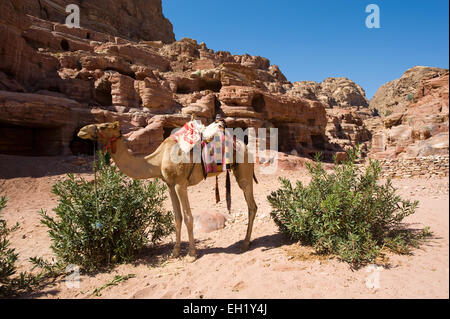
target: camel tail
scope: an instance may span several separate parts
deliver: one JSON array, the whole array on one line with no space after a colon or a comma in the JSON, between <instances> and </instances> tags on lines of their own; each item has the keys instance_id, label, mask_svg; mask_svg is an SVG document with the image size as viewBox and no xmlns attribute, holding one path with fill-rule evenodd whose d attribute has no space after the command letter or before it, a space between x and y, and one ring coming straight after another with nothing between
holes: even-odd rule
<instances>
[{"instance_id":1,"label":"camel tail","mask_svg":"<svg viewBox=\"0 0 450 319\"><path fill-rule=\"evenodd\" d=\"M258 184L258 180L257 179L254 170L253 173L253 178L256 184Z\"/></svg>"}]
</instances>

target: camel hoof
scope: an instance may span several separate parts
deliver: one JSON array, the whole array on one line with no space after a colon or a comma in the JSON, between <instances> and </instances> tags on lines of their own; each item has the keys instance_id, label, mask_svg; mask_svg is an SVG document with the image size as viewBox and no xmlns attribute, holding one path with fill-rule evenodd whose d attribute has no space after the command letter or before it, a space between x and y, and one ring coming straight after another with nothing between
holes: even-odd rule
<instances>
[{"instance_id":1,"label":"camel hoof","mask_svg":"<svg viewBox=\"0 0 450 319\"><path fill-rule=\"evenodd\" d=\"M174 258L178 258L180 255L180 248L174 248L172 253L172 257Z\"/></svg>"},{"instance_id":2,"label":"camel hoof","mask_svg":"<svg viewBox=\"0 0 450 319\"><path fill-rule=\"evenodd\" d=\"M248 242L244 241L241 246L241 252L244 252L248 250L250 245L250 242Z\"/></svg>"},{"instance_id":3,"label":"camel hoof","mask_svg":"<svg viewBox=\"0 0 450 319\"><path fill-rule=\"evenodd\" d=\"M186 256L186 260L188 263L192 263L196 261L197 259L197 254L192 255L190 254Z\"/></svg>"}]
</instances>

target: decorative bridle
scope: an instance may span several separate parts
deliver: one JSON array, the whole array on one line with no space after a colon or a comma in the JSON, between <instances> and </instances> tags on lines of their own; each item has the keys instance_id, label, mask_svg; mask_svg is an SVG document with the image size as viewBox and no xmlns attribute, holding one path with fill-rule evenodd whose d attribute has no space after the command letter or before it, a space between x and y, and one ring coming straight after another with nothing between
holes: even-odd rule
<instances>
[{"instance_id":1,"label":"decorative bridle","mask_svg":"<svg viewBox=\"0 0 450 319\"><path fill-rule=\"evenodd\" d=\"M111 153L114 154L116 153L116 141L123 136L122 135L121 130L119 136L110 138L109 139L99 130L98 130L97 126L94 126L96 135L101 137L107 141L103 151L105 154L109 149Z\"/></svg>"}]
</instances>

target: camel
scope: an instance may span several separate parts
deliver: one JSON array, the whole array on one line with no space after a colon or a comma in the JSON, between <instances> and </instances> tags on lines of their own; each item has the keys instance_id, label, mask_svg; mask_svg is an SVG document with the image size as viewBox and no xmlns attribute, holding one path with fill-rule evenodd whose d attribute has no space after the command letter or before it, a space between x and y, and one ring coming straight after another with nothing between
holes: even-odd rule
<instances>
[{"instance_id":1,"label":"camel","mask_svg":"<svg viewBox=\"0 0 450 319\"><path fill-rule=\"evenodd\" d=\"M200 163L174 163L170 157L170 153L173 147L178 147L179 155L181 151L176 141L168 136L153 153L144 157L134 157L129 151L120 130L119 122L86 125L79 130L78 137L100 142L110 150L111 156L117 166L123 173L132 178L139 179L159 178L167 184L175 216L176 236L176 241L173 251L173 258L179 257L181 244L181 230L183 217L188 232L189 242L189 252L186 258L191 262L197 260L197 254L193 232L193 220L186 187L195 185L204 180L203 170ZM232 170L236 180L244 195L248 208L248 223L246 235L241 247L241 252L248 250L255 216L257 211L257 206L254 199L253 190L254 164L248 161L249 155L247 148L245 146L244 163L236 163L236 153L234 156Z\"/></svg>"}]
</instances>

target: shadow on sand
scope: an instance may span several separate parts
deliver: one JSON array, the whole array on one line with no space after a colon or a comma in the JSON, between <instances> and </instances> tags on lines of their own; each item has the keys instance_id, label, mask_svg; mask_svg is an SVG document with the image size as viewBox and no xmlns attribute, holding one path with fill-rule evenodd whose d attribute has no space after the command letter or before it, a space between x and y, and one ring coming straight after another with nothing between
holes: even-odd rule
<instances>
[{"instance_id":1,"label":"shadow on sand","mask_svg":"<svg viewBox=\"0 0 450 319\"><path fill-rule=\"evenodd\" d=\"M147 248L142 251L139 257L134 264L137 265L146 265L150 267L158 267L172 259L172 251L174 247L174 243L172 242L156 246ZM279 233L267 235L253 239L250 245L249 251L260 248L265 251L294 243L296 241L290 240L286 235ZM226 247L213 247L201 248L202 244L206 240L196 240L198 259L200 259L204 256L212 254L239 254L243 253L240 249L242 241L238 241ZM181 244L181 253L180 257L182 258L187 255L189 246L188 242L183 241Z\"/></svg>"}]
</instances>

